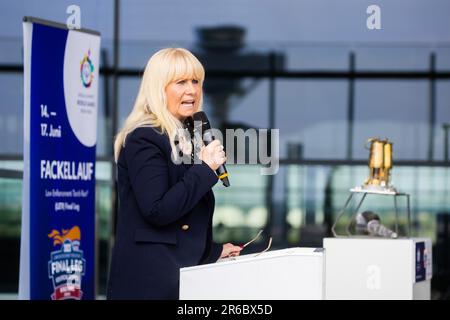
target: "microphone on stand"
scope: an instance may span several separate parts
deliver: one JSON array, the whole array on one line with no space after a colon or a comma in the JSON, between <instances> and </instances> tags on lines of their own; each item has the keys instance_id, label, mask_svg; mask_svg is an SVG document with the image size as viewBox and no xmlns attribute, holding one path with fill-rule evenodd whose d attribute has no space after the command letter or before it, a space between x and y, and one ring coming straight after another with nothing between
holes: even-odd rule
<instances>
[{"instance_id":1,"label":"microphone on stand","mask_svg":"<svg viewBox=\"0 0 450 320\"><path fill-rule=\"evenodd\" d=\"M207 117L205 113L201 111L198 112L194 113L193 117L194 123L194 135L202 133L202 139L205 145L207 145L216 139L213 137L211 130L211 126ZM229 175L224 164L222 164L216 171L217 176L222 182L225 187L229 187L230 185L229 179L228 177Z\"/></svg>"}]
</instances>

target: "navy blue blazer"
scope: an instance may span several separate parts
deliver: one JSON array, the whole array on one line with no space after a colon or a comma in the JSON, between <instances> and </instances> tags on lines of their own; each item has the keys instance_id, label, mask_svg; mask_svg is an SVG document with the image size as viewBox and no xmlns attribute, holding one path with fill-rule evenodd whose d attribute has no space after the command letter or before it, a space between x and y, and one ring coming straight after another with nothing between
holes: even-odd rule
<instances>
[{"instance_id":1,"label":"navy blue blazer","mask_svg":"<svg viewBox=\"0 0 450 320\"><path fill-rule=\"evenodd\" d=\"M205 163L197 164L175 164L171 159L171 148L168 136L150 127L139 127L127 136L125 147L121 150L117 164L118 172L117 178L118 182L119 206L116 235L109 274L107 294L107 299L179 299L179 268L218 261L223 246L212 242L212 220L215 202L212 188L218 180L217 174Z\"/></svg>"}]
</instances>

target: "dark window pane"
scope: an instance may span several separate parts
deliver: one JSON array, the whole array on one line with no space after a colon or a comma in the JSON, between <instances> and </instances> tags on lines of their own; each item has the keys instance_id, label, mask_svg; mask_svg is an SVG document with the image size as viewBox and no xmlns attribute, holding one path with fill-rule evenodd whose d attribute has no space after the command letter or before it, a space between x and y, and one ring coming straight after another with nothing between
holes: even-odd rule
<instances>
[{"instance_id":1,"label":"dark window pane","mask_svg":"<svg viewBox=\"0 0 450 320\"><path fill-rule=\"evenodd\" d=\"M308 159L343 159L346 155L346 132L347 97L348 85L346 81L321 80L278 80L276 88L276 101L275 116L276 122L275 127L280 129L280 158L289 158L289 149L295 154L300 153L300 157Z\"/></svg>"}]
</instances>

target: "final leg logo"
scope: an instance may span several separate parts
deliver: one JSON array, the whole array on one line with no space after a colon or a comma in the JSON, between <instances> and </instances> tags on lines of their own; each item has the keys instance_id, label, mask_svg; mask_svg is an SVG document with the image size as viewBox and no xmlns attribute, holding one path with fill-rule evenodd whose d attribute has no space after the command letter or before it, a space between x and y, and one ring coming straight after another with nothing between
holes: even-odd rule
<instances>
[{"instance_id":1,"label":"final leg logo","mask_svg":"<svg viewBox=\"0 0 450 320\"><path fill-rule=\"evenodd\" d=\"M62 229L62 233L57 230L52 230L48 237L53 239L53 247L60 247L51 253L51 258L48 264L48 268L49 278L52 279L54 291L51 297L54 300L63 300L70 299L81 300L83 293L81 290L82 276L84 276L85 264L85 260L83 257L83 252L79 248L80 246L81 234L79 226L74 226L70 229Z\"/></svg>"}]
</instances>

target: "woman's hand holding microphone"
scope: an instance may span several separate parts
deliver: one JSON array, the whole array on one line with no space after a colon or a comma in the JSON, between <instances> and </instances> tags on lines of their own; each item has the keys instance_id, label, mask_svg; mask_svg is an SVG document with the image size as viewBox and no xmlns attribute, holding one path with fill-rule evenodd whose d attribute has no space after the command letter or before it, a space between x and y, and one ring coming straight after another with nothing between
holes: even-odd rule
<instances>
[{"instance_id":1,"label":"woman's hand holding microphone","mask_svg":"<svg viewBox=\"0 0 450 320\"><path fill-rule=\"evenodd\" d=\"M202 147L199 153L199 158L204 162L215 172L220 166L226 162L226 157L223 146L220 141L216 139L207 145Z\"/></svg>"}]
</instances>

